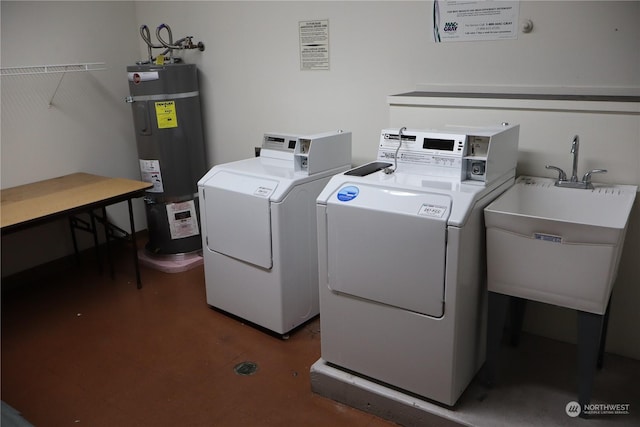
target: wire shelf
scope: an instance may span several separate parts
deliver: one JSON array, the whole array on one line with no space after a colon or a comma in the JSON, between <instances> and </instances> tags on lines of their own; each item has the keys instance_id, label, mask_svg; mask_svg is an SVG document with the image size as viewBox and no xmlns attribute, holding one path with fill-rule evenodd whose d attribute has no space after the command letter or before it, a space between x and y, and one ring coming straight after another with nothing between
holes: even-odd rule
<instances>
[{"instance_id":1,"label":"wire shelf","mask_svg":"<svg viewBox=\"0 0 640 427\"><path fill-rule=\"evenodd\" d=\"M78 63L74 64L64 64L48 65L30 66L14 67L0 68L0 76L24 75L47 74L74 72L101 71L106 69L105 63Z\"/></svg>"}]
</instances>

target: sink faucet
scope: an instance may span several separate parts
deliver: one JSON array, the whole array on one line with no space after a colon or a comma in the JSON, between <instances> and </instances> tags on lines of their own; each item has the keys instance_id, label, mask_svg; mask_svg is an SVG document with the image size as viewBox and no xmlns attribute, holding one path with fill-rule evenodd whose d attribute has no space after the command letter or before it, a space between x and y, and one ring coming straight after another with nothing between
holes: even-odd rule
<instances>
[{"instance_id":1,"label":"sink faucet","mask_svg":"<svg viewBox=\"0 0 640 427\"><path fill-rule=\"evenodd\" d=\"M572 173L570 180L572 182L576 182L578 181L577 174L577 169L579 150L579 136L575 135L573 139L570 153L573 154Z\"/></svg>"},{"instance_id":2,"label":"sink faucet","mask_svg":"<svg viewBox=\"0 0 640 427\"><path fill-rule=\"evenodd\" d=\"M594 169L584 174L583 178L579 182L577 175L577 169L579 150L579 136L575 135L573 139L570 152L573 156L572 169L572 174L570 178L568 178L565 172L561 168L550 165L545 166L546 169L552 169L558 171L558 178L555 183L555 186L562 187L585 189L594 189L591 179L592 175L596 173L605 173L608 171L604 169Z\"/></svg>"}]
</instances>

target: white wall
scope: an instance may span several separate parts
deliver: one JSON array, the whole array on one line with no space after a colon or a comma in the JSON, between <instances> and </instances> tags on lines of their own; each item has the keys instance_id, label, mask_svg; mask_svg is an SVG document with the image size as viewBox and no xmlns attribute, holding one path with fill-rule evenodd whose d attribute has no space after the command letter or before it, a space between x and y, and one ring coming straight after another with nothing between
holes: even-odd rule
<instances>
[{"instance_id":1,"label":"white wall","mask_svg":"<svg viewBox=\"0 0 640 427\"><path fill-rule=\"evenodd\" d=\"M175 40L187 34L206 44L205 52L186 52L184 60L198 64L209 165L250 157L265 131L314 132L341 128L353 132L353 160L358 165L376 157L378 130L389 125L388 95L415 90L419 85L457 85L577 86L598 89L640 87L640 26L640 1L521 1L520 17L534 21L533 33L519 35L517 40L433 44L431 39L431 1L363 1L203 2L170 1L38 3L1 1L2 24L2 67L80 61L106 61L109 71L64 77L56 108L47 109L48 95L57 82L56 77L30 78L23 83L2 76L2 188L78 170L137 178L135 142L129 110L120 100L129 93L123 73L126 65L147 56L137 30L143 23L154 29L163 22L171 26ZM326 19L330 20L330 71L299 71L298 20ZM23 245L25 255L33 247L25 232L3 238L3 274L7 268L5 248ZM543 163L548 146L531 146L527 161ZM638 337L630 337L629 348L620 351L640 358ZM27 257L27 263L38 264L50 251L50 247ZM640 312L629 319L636 325L640 320ZM624 159L619 159L622 167L634 167ZM552 154L557 160L563 150L559 148ZM558 144L566 143L564 136L558 136ZM66 228L56 231L61 236Z\"/></svg>"},{"instance_id":2,"label":"white wall","mask_svg":"<svg viewBox=\"0 0 640 427\"><path fill-rule=\"evenodd\" d=\"M1 17L1 67L10 67L93 62L105 62L105 71L36 75L1 76L1 186L5 188L81 171L101 175L140 179L130 106L123 101L128 94L125 66L138 56L137 33L133 2L20 2L2 1L0 5ZM2 237L2 275L6 276L34 265L61 257L74 251L67 221L57 221ZM128 214L125 203L108 208L108 213L114 223L129 230ZM141 200L134 200L136 226L140 229L146 228L146 220ZM78 237L83 248L91 241L87 233L79 232ZM54 93L53 103L49 108L49 102Z\"/></svg>"},{"instance_id":3,"label":"white wall","mask_svg":"<svg viewBox=\"0 0 640 427\"><path fill-rule=\"evenodd\" d=\"M468 85L512 85L638 87L640 79L640 28L635 24L640 12L639 2L583 1L521 1L520 16L534 21L534 31L515 40L489 42L433 43L431 27L432 1L379 1L189 2L142 2L136 2L137 22L153 28L164 22L171 26L174 36L193 35L207 45L204 53L188 52L187 60L198 64L201 72L210 165L239 159L251 154L265 131L314 131L340 128L353 131L353 162L361 164L375 157L377 146L377 130L388 125L387 95L410 91L423 84ZM298 35L298 20L328 19L330 27L330 71L300 71Z\"/></svg>"}]
</instances>

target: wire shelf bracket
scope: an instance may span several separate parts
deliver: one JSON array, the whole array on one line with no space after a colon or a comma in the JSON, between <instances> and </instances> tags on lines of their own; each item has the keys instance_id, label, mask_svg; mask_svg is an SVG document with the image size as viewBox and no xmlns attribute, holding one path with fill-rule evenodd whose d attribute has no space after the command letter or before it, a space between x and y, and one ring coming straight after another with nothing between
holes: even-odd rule
<instances>
[{"instance_id":1,"label":"wire shelf bracket","mask_svg":"<svg viewBox=\"0 0 640 427\"><path fill-rule=\"evenodd\" d=\"M105 63L77 63L75 64L64 64L50 65L30 66L14 67L0 68L0 76L7 76L28 75L51 74L61 74L60 79L49 101L48 107L50 108L66 73L71 72L79 72L100 71L106 69Z\"/></svg>"}]
</instances>

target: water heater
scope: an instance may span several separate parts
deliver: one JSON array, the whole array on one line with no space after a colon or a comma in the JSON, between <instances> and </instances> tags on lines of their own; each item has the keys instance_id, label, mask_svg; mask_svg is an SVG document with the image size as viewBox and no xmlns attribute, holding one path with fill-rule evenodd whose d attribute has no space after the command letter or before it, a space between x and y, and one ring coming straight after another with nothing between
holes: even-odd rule
<instances>
[{"instance_id":1,"label":"water heater","mask_svg":"<svg viewBox=\"0 0 640 427\"><path fill-rule=\"evenodd\" d=\"M155 184L144 195L149 237L146 249L150 255L169 255L190 253L201 250L201 244L197 182L207 172L196 64L174 63L154 64L154 63L127 66L130 95L126 100L131 104L141 175L142 180Z\"/></svg>"}]
</instances>

